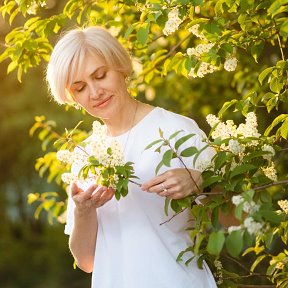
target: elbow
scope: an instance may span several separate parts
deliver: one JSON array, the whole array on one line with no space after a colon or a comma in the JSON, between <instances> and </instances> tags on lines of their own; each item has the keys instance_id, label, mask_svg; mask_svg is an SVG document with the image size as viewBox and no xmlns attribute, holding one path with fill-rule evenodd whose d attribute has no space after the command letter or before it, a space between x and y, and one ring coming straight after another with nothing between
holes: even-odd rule
<instances>
[{"instance_id":1,"label":"elbow","mask_svg":"<svg viewBox=\"0 0 288 288\"><path fill-rule=\"evenodd\" d=\"M74 249L70 246L70 250L73 256L75 261L78 268L87 273L91 273L93 272L94 260L94 253L88 253L84 251L78 251Z\"/></svg>"},{"instance_id":2,"label":"elbow","mask_svg":"<svg viewBox=\"0 0 288 288\"><path fill-rule=\"evenodd\" d=\"M93 271L93 263L92 263L85 261L77 261L76 259L76 264L78 268L87 273L92 273Z\"/></svg>"}]
</instances>

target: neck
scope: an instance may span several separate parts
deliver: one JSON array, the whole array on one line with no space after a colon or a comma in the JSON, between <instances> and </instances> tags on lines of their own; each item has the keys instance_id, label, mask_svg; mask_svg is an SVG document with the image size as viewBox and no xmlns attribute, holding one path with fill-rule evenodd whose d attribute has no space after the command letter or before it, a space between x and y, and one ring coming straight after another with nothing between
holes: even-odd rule
<instances>
[{"instance_id":1,"label":"neck","mask_svg":"<svg viewBox=\"0 0 288 288\"><path fill-rule=\"evenodd\" d=\"M129 98L117 115L117 117L113 117L113 119L105 119L104 121L107 127L108 131L108 135L113 136L117 136L122 134L126 132L132 128L135 125L138 107L138 102L133 98Z\"/></svg>"}]
</instances>

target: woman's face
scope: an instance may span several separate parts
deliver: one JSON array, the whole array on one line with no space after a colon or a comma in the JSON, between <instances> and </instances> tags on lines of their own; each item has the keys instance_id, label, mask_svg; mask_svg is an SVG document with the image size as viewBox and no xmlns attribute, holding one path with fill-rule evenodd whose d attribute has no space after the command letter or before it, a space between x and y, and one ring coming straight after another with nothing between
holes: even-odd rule
<instances>
[{"instance_id":1,"label":"woman's face","mask_svg":"<svg viewBox=\"0 0 288 288\"><path fill-rule=\"evenodd\" d=\"M72 81L71 87L67 87L72 94L76 102L80 104L87 112L93 116L98 117L104 120L112 118L120 114L126 102L126 101L130 99L123 74L108 67L103 58L95 54L87 53L82 66L78 72L76 77Z\"/></svg>"}]
</instances>

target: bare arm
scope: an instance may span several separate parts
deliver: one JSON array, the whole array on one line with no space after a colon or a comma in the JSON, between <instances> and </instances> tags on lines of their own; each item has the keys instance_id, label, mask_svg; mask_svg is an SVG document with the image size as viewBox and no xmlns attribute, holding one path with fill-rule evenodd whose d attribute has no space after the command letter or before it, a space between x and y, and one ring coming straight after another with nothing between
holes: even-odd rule
<instances>
[{"instance_id":1,"label":"bare arm","mask_svg":"<svg viewBox=\"0 0 288 288\"><path fill-rule=\"evenodd\" d=\"M102 187L95 185L92 186L85 191L81 189L74 183L71 188L71 195L76 206L74 212L74 226L69 241L69 246L78 267L85 272L90 273L93 271L94 259L96 244L98 225L96 208L103 206L107 201L111 200L114 194L114 190L110 188Z\"/></svg>"}]
</instances>

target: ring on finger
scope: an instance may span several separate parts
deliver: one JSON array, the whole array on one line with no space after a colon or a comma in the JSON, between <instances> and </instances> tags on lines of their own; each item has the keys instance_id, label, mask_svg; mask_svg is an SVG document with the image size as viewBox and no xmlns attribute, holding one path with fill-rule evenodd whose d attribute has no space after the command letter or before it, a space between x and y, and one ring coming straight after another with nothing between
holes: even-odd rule
<instances>
[{"instance_id":1,"label":"ring on finger","mask_svg":"<svg viewBox=\"0 0 288 288\"><path fill-rule=\"evenodd\" d=\"M163 187L163 192L167 192L168 190L168 189L163 182L162 184L161 182L162 189Z\"/></svg>"}]
</instances>

